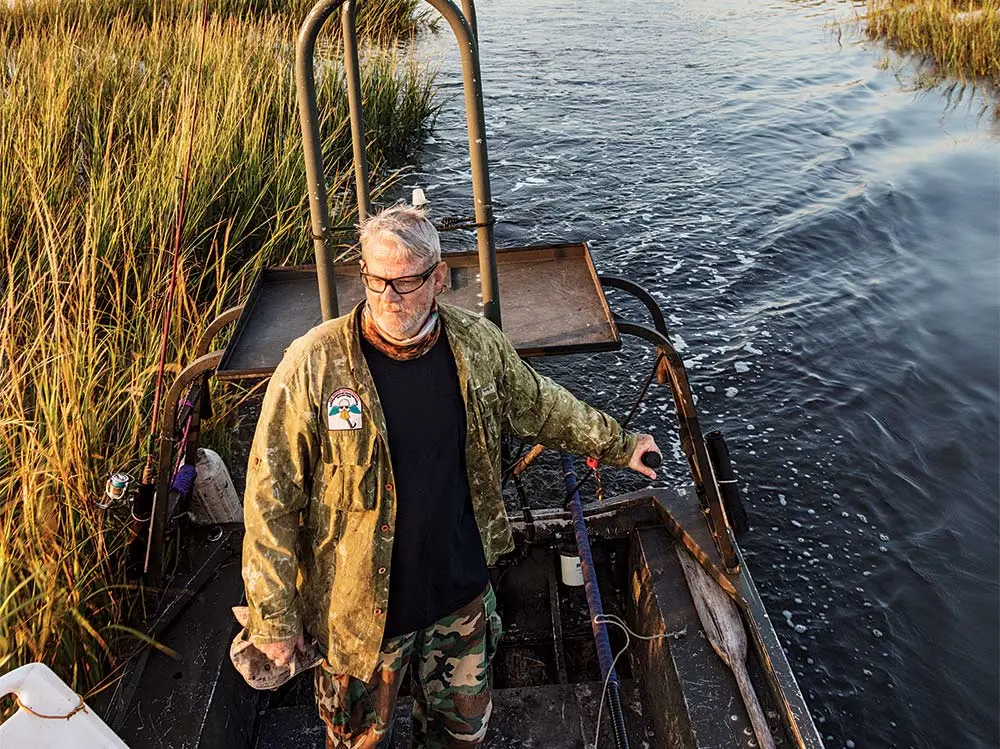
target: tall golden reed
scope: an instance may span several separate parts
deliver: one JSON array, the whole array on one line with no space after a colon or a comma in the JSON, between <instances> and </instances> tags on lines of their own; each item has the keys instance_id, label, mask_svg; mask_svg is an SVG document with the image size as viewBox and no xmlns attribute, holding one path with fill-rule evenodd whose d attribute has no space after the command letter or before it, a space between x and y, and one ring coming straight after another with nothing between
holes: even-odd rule
<instances>
[{"instance_id":1,"label":"tall golden reed","mask_svg":"<svg viewBox=\"0 0 1000 749\"><path fill-rule=\"evenodd\" d=\"M256 270L266 264L308 261L311 253L302 155L293 81L294 26L286 16L215 14L208 25L199 120L191 132L200 23L194 13L113 18L109 23L87 23L70 2L63 17L55 9L0 13L0 107L0 673L34 659L48 663L82 694L101 682L114 662L116 646L131 635L125 617L130 594L122 568L127 517L95 508L108 470L137 467L149 419L176 206L187 143L193 137L194 153L181 267L168 361L188 362L196 335L215 314L243 297ZM415 145L434 115L433 75L405 53L370 53L365 57L364 92L372 132L390 134L371 143L375 180L385 184L392 164ZM351 153L340 65L328 62L319 77L333 219L341 225L355 220L346 154Z\"/></svg>"},{"instance_id":2,"label":"tall golden reed","mask_svg":"<svg viewBox=\"0 0 1000 749\"><path fill-rule=\"evenodd\" d=\"M961 80L978 79L995 88L1000 86L1000 0L867 0L866 33L875 38L885 38L896 48L925 54L933 59L941 73Z\"/></svg>"}]
</instances>

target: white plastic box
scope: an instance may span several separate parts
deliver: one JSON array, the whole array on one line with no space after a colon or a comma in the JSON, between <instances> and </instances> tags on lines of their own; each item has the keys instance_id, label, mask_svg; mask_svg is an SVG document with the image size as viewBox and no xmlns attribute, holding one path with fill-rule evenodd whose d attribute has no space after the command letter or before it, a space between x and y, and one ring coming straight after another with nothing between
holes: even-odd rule
<instances>
[{"instance_id":1,"label":"white plastic box","mask_svg":"<svg viewBox=\"0 0 1000 749\"><path fill-rule=\"evenodd\" d=\"M43 663L31 663L0 676L0 696L15 694L22 706L8 719L0 725L0 749L128 749L127 745L83 702L80 697ZM70 717L44 718L35 716L24 707L44 716L65 716L74 713ZM82 704L82 708L73 713Z\"/></svg>"}]
</instances>

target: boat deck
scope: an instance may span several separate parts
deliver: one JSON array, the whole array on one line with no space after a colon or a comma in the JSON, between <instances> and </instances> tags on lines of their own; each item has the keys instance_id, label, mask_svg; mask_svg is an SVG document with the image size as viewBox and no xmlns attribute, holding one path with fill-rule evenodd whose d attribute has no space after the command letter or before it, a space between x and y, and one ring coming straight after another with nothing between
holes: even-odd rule
<instances>
[{"instance_id":1,"label":"boat deck","mask_svg":"<svg viewBox=\"0 0 1000 749\"><path fill-rule=\"evenodd\" d=\"M718 559L691 492L667 492L631 494L585 509L605 612L618 615L640 634L669 634L668 638L633 643L616 667L625 687L624 711L632 749L752 749L756 744L735 680L704 637L677 556L678 545L659 515L665 506L714 561ZM238 628L229 610L242 594L239 557L241 530L232 526L217 543L196 540L174 586L190 594L178 604L184 611L157 638L177 653L176 658L155 650L121 682L111 710L94 706L130 746L152 749L291 749L323 746L323 730L313 701L311 677L299 678L274 693L253 692L228 662L228 644ZM494 710L485 746L494 749L542 747L576 749L592 746L602 685L583 588L569 587L558 580L559 552L569 541L569 518L562 511L537 511L534 543L524 545L524 522L514 521L515 537L522 552L490 572L506 630L493 663ZM822 747L751 580L745 572L733 580L750 602L745 621L750 639L759 641L767 654L762 660L751 646L747 664L777 746ZM409 746L411 701L405 686L396 719L393 748ZM797 728L792 729L776 699L769 673L786 686ZM613 746L610 718L602 718L600 749ZM622 632L608 629L613 653L625 645Z\"/></svg>"},{"instance_id":2,"label":"boat deck","mask_svg":"<svg viewBox=\"0 0 1000 749\"><path fill-rule=\"evenodd\" d=\"M575 684L549 685L494 690L494 711L483 747L487 749L577 749L592 745L596 729L597 705L603 682L582 682ZM324 749L324 728L313 705L297 705L266 710L262 718L255 749ZM635 685L627 681L623 686L626 699L624 706L628 712L629 744L634 749L656 746L651 731L643 722L641 700ZM409 749L411 730L410 714L412 698L404 698L398 704L393 738L392 749ZM609 718L606 709L603 716L599 749L614 749Z\"/></svg>"}]
</instances>

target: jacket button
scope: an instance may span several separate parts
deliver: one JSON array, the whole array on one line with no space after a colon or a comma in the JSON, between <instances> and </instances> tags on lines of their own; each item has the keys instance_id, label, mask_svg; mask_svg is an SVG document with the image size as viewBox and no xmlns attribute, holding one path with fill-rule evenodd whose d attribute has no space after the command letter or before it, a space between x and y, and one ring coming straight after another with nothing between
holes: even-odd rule
<instances>
[{"instance_id":1,"label":"jacket button","mask_svg":"<svg viewBox=\"0 0 1000 749\"><path fill-rule=\"evenodd\" d=\"M376 607L374 610L374 614L376 615L380 615L382 614L382 610L380 607Z\"/></svg>"},{"instance_id":2,"label":"jacket button","mask_svg":"<svg viewBox=\"0 0 1000 749\"><path fill-rule=\"evenodd\" d=\"M387 483L385 486L386 491L391 492L393 491L393 487L392 483Z\"/></svg>"},{"instance_id":3,"label":"jacket button","mask_svg":"<svg viewBox=\"0 0 1000 749\"><path fill-rule=\"evenodd\" d=\"M385 534L389 532L390 528L389 524L384 524L380 527L380 531Z\"/></svg>"},{"instance_id":4,"label":"jacket button","mask_svg":"<svg viewBox=\"0 0 1000 749\"><path fill-rule=\"evenodd\" d=\"M380 567L377 572L378 572L379 575L384 575L386 572L386 568L384 567Z\"/></svg>"}]
</instances>

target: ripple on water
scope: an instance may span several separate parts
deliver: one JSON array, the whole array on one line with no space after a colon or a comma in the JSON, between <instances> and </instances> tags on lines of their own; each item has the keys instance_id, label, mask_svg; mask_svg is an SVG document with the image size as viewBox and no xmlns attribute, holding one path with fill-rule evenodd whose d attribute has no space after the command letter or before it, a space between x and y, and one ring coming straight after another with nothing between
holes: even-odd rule
<instances>
[{"instance_id":1,"label":"ripple on water","mask_svg":"<svg viewBox=\"0 0 1000 749\"><path fill-rule=\"evenodd\" d=\"M600 270L624 274L646 285L662 305L685 357L704 427L726 431L754 526L741 544L828 746L991 747L997 745L997 512L1000 273L997 252L1000 161L996 132L963 111L947 111L940 96L902 92L892 73L874 66L881 53L836 37L825 24L844 12L844 4L823 2L718 3L541 3L513 0L478 7L499 245L588 239ZM436 185L428 194L439 216L468 213L468 159L460 96L444 108L420 169L405 181ZM574 357L541 365L580 393L593 384L618 397L604 404L619 416L648 364L632 346L605 358ZM636 424L647 430L672 411L669 394L655 387ZM446 56L441 81L457 95L457 57L444 33L428 41ZM613 475L609 491L641 485ZM472 240L456 233L445 242L465 249ZM683 463L676 439L666 447Z\"/></svg>"}]
</instances>

